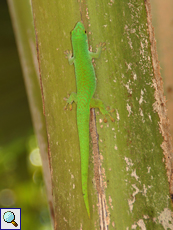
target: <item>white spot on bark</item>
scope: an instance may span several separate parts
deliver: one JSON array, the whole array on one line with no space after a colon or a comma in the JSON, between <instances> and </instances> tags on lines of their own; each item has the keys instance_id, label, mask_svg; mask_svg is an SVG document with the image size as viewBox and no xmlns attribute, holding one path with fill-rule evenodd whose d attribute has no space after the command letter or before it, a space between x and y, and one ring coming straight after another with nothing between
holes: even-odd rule
<instances>
[{"instance_id":1,"label":"white spot on bark","mask_svg":"<svg viewBox=\"0 0 173 230\"><path fill-rule=\"evenodd\" d=\"M63 219L67 224L68 222L68 221L64 216Z\"/></svg>"},{"instance_id":2,"label":"white spot on bark","mask_svg":"<svg viewBox=\"0 0 173 230\"><path fill-rule=\"evenodd\" d=\"M127 166L126 167L126 171L129 171L130 167L134 165L132 162L133 161L129 158L125 157L124 159L125 159Z\"/></svg>"},{"instance_id":3,"label":"white spot on bark","mask_svg":"<svg viewBox=\"0 0 173 230\"><path fill-rule=\"evenodd\" d=\"M136 29L134 28L130 30L131 33L135 33L136 31Z\"/></svg>"},{"instance_id":4,"label":"white spot on bark","mask_svg":"<svg viewBox=\"0 0 173 230\"><path fill-rule=\"evenodd\" d=\"M135 225L134 223L131 227L131 229L136 229L137 227L136 223Z\"/></svg>"},{"instance_id":5,"label":"white spot on bark","mask_svg":"<svg viewBox=\"0 0 173 230\"><path fill-rule=\"evenodd\" d=\"M147 189L144 183L143 185L143 193L142 193L146 198L147 191Z\"/></svg>"},{"instance_id":6,"label":"white spot on bark","mask_svg":"<svg viewBox=\"0 0 173 230\"><path fill-rule=\"evenodd\" d=\"M144 116L143 112L141 108L139 108L140 115L142 118L142 122L144 123L145 122L144 117Z\"/></svg>"},{"instance_id":7,"label":"white spot on bark","mask_svg":"<svg viewBox=\"0 0 173 230\"><path fill-rule=\"evenodd\" d=\"M128 199L128 203L130 211L131 213L133 209L133 203L135 202L135 198L131 199L133 200Z\"/></svg>"},{"instance_id":8,"label":"white spot on bark","mask_svg":"<svg viewBox=\"0 0 173 230\"><path fill-rule=\"evenodd\" d=\"M132 111L131 112L131 107L128 103L126 107L128 112L129 112L128 117L131 115Z\"/></svg>"},{"instance_id":9,"label":"white spot on bark","mask_svg":"<svg viewBox=\"0 0 173 230\"><path fill-rule=\"evenodd\" d=\"M136 80L137 80L137 76L136 73L133 73L133 79Z\"/></svg>"},{"instance_id":10,"label":"white spot on bark","mask_svg":"<svg viewBox=\"0 0 173 230\"><path fill-rule=\"evenodd\" d=\"M144 116L143 112L141 108L139 108L140 116L144 117L142 116Z\"/></svg>"},{"instance_id":11,"label":"white spot on bark","mask_svg":"<svg viewBox=\"0 0 173 230\"><path fill-rule=\"evenodd\" d=\"M167 208L165 208L164 211L161 212L158 218L159 222L163 227L165 230L169 229L173 229L173 217L171 215L171 210L170 210Z\"/></svg>"},{"instance_id":12,"label":"white spot on bark","mask_svg":"<svg viewBox=\"0 0 173 230\"><path fill-rule=\"evenodd\" d=\"M148 40L146 38L145 42L146 50L148 47Z\"/></svg>"},{"instance_id":13,"label":"white spot on bark","mask_svg":"<svg viewBox=\"0 0 173 230\"><path fill-rule=\"evenodd\" d=\"M114 148L116 150L119 148L115 145Z\"/></svg>"},{"instance_id":14,"label":"white spot on bark","mask_svg":"<svg viewBox=\"0 0 173 230\"><path fill-rule=\"evenodd\" d=\"M142 230L147 230L144 222L143 219L140 219L137 223L138 225L141 229Z\"/></svg>"},{"instance_id":15,"label":"white spot on bark","mask_svg":"<svg viewBox=\"0 0 173 230\"><path fill-rule=\"evenodd\" d=\"M131 70L132 63L127 63L126 61L126 63L128 70Z\"/></svg>"},{"instance_id":16,"label":"white spot on bark","mask_svg":"<svg viewBox=\"0 0 173 230\"><path fill-rule=\"evenodd\" d=\"M149 219L150 217L147 215L143 215L144 220L145 219Z\"/></svg>"},{"instance_id":17,"label":"white spot on bark","mask_svg":"<svg viewBox=\"0 0 173 230\"><path fill-rule=\"evenodd\" d=\"M139 100L139 104L141 105L144 100L143 99L144 92L145 91L141 90L141 96Z\"/></svg>"},{"instance_id":18,"label":"white spot on bark","mask_svg":"<svg viewBox=\"0 0 173 230\"><path fill-rule=\"evenodd\" d=\"M149 113L148 116L150 120L151 121L152 121L151 116Z\"/></svg>"},{"instance_id":19,"label":"white spot on bark","mask_svg":"<svg viewBox=\"0 0 173 230\"><path fill-rule=\"evenodd\" d=\"M99 119L99 120L100 125L103 121L102 119Z\"/></svg>"},{"instance_id":20,"label":"white spot on bark","mask_svg":"<svg viewBox=\"0 0 173 230\"><path fill-rule=\"evenodd\" d=\"M119 122L120 118L117 108L116 110L117 122L118 120Z\"/></svg>"},{"instance_id":21,"label":"white spot on bark","mask_svg":"<svg viewBox=\"0 0 173 230\"><path fill-rule=\"evenodd\" d=\"M112 210L113 210L112 199L110 195L109 197L109 204Z\"/></svg>"},{"instance_id":22,"label":"white spot on bark","mask_svg":"<svg viewBox=\"0 0 173 230\"><path fill-rule=\"evenodd\" d=\"M128 93L132 94L132 89L130 89L130 82L131 84L130 80L127 82L128 83L123 85L127 88Z\"/></svg>"},{"instance_id":23,"label":"white spot on bark","mask_svg":"<svg viewBox=\"0 0 173 230\"><path fill-rule=\"evenodd\" d=\"M133 49L131 38L128 36L127 37L128 41L129 39L128 43L131 49Z\"/></svg>"},{"instance_id":24,"label":"white spot on bark","mask_svg":"<svg viewBox=\"0 0 173 230\"><path fill-rule=\"evenodd\" d=\"M133 172L132 170L131 176L134 177L135 177L135 178L138 182L139 176L137 176L136 172L136 168Z\"/></svg>"},{"instance_id":25,"label":"white spot on bark","mask_svg":"<svg viewBox=\"0 0 173 230\"><path fill-rule=\"evenodd\" d=\"M147 166L149 167L147 167L148 171L147 173L150 173L151 167Z\"/></svg>"},{"instance_id":26,"label":"white spot on bark","mask_svg":"<svg viewBox=\"0 0 173 230\"><path fill-rule=\"evenodd\" d=\"M133 205L135 202L136 198L135 197L140 191L136 185L134 184L132 184L132 186L135 190L132 195L133 198L132 199L128 199L128 202L130 211L131 213L133 209Z\"/></svg>"}]
</instances>

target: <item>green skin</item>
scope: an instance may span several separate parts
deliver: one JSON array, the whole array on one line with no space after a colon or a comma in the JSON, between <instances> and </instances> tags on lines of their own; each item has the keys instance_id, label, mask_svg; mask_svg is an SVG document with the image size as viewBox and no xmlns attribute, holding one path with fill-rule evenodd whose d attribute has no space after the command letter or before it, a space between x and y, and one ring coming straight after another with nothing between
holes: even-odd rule
<instances>
[{"instance_id":1,"label":"green skin","mask_svg":"<svg viewBox=\"0 0 173 230\"><path fill-rule=\"evenodd\" d=\"M96 88L96 82L95 77L96 79L94 68L92 64L92 58L99 58L102 50L105 43L100 43L98 47L96 53L90 52L88 46L88 40L86 32L84 26L82 22L78 22L72 32L72 37L73 57L71 51L65 51L66 57L68 58L69 64L74 64L75 68L75 72L77 89L77 93L71 93L70 97L67 99L67 103L65 109L66 109L68 104L70 104L70 111L72 108L72 104L74 101L77 105L77 123L79 139L80 146L81 162L81 169L82 189L84 200L88 215L90 218L90 211L88 197L88 191L87 187L88 175L89 153L89 128L90 112L90 108L99 108L102 114L109 115L112 121L114 120L109 113L105 108L104 104L98 99L92 98Z\"/></svg>"}]
</instances>

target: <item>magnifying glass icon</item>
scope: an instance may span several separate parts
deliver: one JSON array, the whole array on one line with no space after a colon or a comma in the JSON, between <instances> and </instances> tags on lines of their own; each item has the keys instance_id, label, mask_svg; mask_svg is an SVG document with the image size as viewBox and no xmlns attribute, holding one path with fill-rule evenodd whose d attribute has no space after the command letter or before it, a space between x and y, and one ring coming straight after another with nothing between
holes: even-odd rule
<instances>
[{"instance_id":1,"label":"magnifying glass icon","mask_svg":"<svg viewBox=\"0 0 173 230\"><path fill-rule=\"evenodd\" d=\"M9 211L8 211L4 213L3 217L4 221L8 223L12 223L16 228L18 225L14 220L15 220L15 216L13 212Z\"/></svg>"}]
</instances>

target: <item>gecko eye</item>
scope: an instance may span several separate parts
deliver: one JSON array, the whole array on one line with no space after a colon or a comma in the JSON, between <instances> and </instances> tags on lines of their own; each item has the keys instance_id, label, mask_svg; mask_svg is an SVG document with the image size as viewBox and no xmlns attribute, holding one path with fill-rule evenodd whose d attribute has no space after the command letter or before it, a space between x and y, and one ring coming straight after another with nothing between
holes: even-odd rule
<instances>
[{"instance_id":1,"label":"gecko eye","mask_svg":"<svg viewBox=\"0 0 173 230\"><path fill-rule=\"evenodd\" d=\"M86 29L85 32L86 34Z\"/></svg>"}]
</instances>

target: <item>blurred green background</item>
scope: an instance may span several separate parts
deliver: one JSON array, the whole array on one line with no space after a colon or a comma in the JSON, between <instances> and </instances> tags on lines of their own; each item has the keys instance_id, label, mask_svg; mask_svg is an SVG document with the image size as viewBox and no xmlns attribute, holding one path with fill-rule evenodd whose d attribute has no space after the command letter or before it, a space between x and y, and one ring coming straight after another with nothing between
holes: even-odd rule
<instances>
[{"instance_id":1,"label":"blurred green background","mask_svg":"<svg viewBox=\"0 0 173 230\"><path fill-rule=\"evenodd\" d=\"M0 182L0 208L21 208L21 223L22 229L28 230L30 229L47 230L51 229L49 212L48 207L44 182L42 175L41 161L36 139L34 133L29 108L20 64L17 50L7 3L6 1L0 1L1 32L0 39Z\"/></svg>"}]
</instances>

